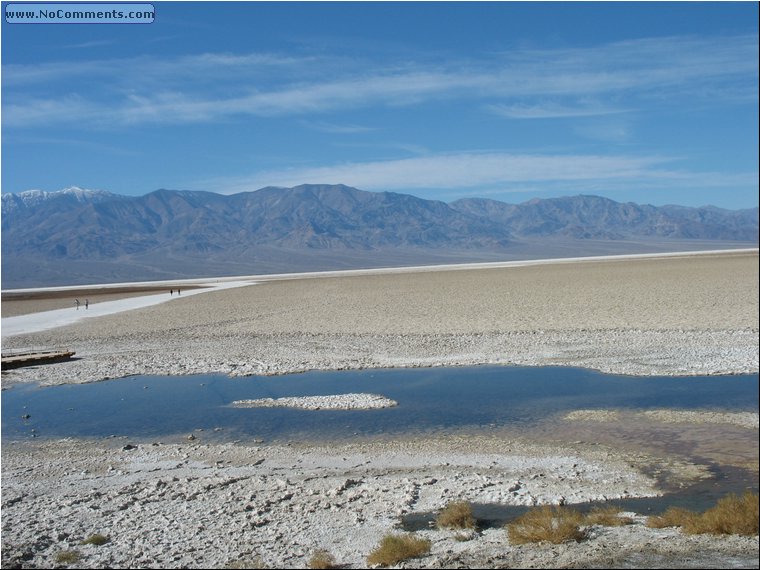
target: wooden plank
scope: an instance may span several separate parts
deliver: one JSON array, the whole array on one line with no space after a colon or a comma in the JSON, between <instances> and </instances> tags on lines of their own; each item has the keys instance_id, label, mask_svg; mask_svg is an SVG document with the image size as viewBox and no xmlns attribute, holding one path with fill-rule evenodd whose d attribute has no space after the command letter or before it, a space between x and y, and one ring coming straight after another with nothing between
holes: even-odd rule
<instances>
[{"instance_id":1,"label":"wooden plank","mask_svg":"<svg viewBox=\"0 0 760 570\"><path fill-rule=\"evenodd\" d=\"M2 369L7 369L33 365L58 362L67 360L76 354L74 351L54 351L19 353L2 355Z\"/></svg>"}]
</instances>

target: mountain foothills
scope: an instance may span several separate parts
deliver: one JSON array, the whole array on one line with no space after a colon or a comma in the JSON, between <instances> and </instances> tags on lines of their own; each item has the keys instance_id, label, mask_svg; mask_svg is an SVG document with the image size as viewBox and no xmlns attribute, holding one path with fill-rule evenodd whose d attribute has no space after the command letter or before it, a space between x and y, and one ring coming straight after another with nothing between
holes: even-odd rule
<instances>
[{"instance_id":1,"label":"mountain foothills","mask_svg":"<svg viewBox=\"0 0 760 570\"><path fill-rule=\"evenodd\" d=\"M160 190L138 197L72 188L56 192L31 191L2 195L2 288L314 270L463 261L490 261L534 257L663 250L677 242L684 249L696 249L708 242L726 242L727 247L758 242L758 208L732 211L711 207L696 208L624 204L594 195L532 200L518 205L483 199L462 199L449 204L391 192L368 192L342 185L303 185L292 188L271 187L228 196L207 192Z\"/></svg>"}]
</instances>

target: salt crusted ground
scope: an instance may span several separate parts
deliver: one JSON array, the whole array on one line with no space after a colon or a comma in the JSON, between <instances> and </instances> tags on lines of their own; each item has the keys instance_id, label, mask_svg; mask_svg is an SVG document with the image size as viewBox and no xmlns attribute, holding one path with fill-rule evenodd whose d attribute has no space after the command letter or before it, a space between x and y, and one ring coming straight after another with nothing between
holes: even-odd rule
<instances>
[{"instance_id":1,"label":"salt crusted ground","mask_svg":"<svg viewBox=\"0 0 760 570\"><path fill-rule=\"evenodd\" d=\"M362 410L379 409L397 406L398 402L377 394L355 393L353 394L346 394L319 396L271 398L252 399L232 401L231 405L235 407L253 408L262 407L287 407L311 410Z\"/></svg>"},{"instance_id":2,"label":"salt crusted ground","mask_svg":"<svg viewBox=\"0 0 760 570\"><path fill-rule=\"evenodd\" d=\"M662 459L581 444L557 447L482 436L428 438L414 441L380 441L335 445L282 445L204 444L202 435L192 442L174 443L116 441L94 442L67 440L3 446L3 567L55 567L58 553L74 549L82 555L77 567L221 567L262 562L271 567L305 568L316 549L327 549L343 567L366 567L366 557L385 533L393 531L403 513L439 509L452 499L525 505L657 494L654 480L640 473L638 467L656 464L675 480L706 476L705 470L674 458ZM489 529L462 543L449 531L421 531L434 541L431 555L413 564L422 567L530 567L636 565L648 557L656 559L652 567L674 567L685 557L708 563L718 557L739 567L757 566L757 538L689 538L674 530L649 530L640 516L635 525L622 529L594 528L589 542L562 546L511 546L504 529ZM95 532L110 537L103 547L79 544Z\"/></svg>"},{"instance_id":3,"label":"salt crusted ground","mask_svg":"<svg viewBox=\"0 0 760 570\"><path fill-rule=\"evenodd\" d=\"M563 365L588 367L607 372L641 375L748 373L758 371L758 254L747 252L658 258L593 261L489 269L430 271L264 281L256 285L206 293L41 332L2 338L4 348L35 346L70 346L80 359L64 364L3 373L4 386L20 381L40 381L44 384L84 382L135 374L179 374L220 372L232 375L279 374L306 370L478 364Z\"/></svg>"},{"instance_id":4,"label":"salt crusted ground","mask_svg":"<svg viewBox=\"0 0 760 570\"><path fill-rule=\"evenodd\" d=\"M133 374L182 374L194 372L283 373L301 370L488 363L581 366L628 374L705 374L758 372L758 256L755 252L485 269L293 279L207 293L38 333L3 338L3 347L67 345L76 350L79 361L2 373L3 389L19 382L84 382ZM59 551L77 549L82 567L219 567L263 562L273 567L304 567L314 550L325 547L345 567L364 567L367 553L397 524L401 513L437 509L452 499L528 505L659 493L649 472L667 473L670 483L707 476L705 469L671 453L640 453L607 443L537 444L503 436L429 437L414 441L374 441L319 446L205 442L203 434L188 442L184 435L163 442L95 441L4 442L2 449L2 567L53 567ZM431 555L407 567L758 567L758 538L685 537L679 531L646 529L640 516L635 525L616 529L594 528L587 543L557 546L511 546L502 529L489 529L462 543L445 531L422 531L434 541ZM94 532L110 536L110 542L101 547L78 544Z\"/></svg>"}]
</instances>

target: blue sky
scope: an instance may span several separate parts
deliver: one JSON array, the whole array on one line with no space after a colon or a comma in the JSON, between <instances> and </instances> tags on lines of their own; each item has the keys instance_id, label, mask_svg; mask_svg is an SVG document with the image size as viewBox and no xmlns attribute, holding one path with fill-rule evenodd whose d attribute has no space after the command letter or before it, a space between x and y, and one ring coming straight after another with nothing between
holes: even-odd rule
<instances>
[{"instance_id":1,"label":"blue sky","mask_svg":"<svg viewBox=\"0 0 760 570\"><path fill-rule=\"evenodd\" d=\"M138 196L160 188L215 191L223 194L304 183L343 183L367 190L400 192L448 202L465 197L485 197L512 202L582 193L641 203L742 208L758 206L758 3L716 3L308 2L155 2L156 22L144 25L25 25L2 23L2 191L53 190L76 186Z\"/></svg>"}]
</instances>

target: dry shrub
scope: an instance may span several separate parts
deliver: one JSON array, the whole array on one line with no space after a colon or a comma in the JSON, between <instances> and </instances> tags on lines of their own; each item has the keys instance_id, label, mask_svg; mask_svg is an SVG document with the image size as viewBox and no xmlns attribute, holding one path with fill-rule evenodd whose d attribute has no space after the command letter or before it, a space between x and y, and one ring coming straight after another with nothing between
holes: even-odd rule
<instances>
[{"instance_id":1,"label":"dry shrub","mask_svg":"<svg viewBox=\"0 0 760 570\"><path fill-rule=\"evenodd\" d=\"M605 507L596 507L584 516L584 523L588 525L617 526L622 526L632 524L633 520L629 517L623 517L619 516L622 511L620 508L612 506Z\"/></svg>"},{"instance_id":2,"label":"dry shrub","mask_svg":"<svg viewBox=\"0 0 760 570\"><path fill-rule=\"evenodd\" d=\"M398 535L390 534L383 537L379 546L371 552L367 559L367 563L370 567L374 565L389 566L394 565L403 560L418 557L430 552L431 544L429 540L418 538L410 534L406 535Z\"/></svg>"},{"instance_id":3,"label":"dry shrub","mask_svg":"<svg viewBox=\"0 0 760 570\"><path fill-rule=\"evenodd\" d=\"M572 541L578 542L586 538L586 533L579 528L583 523L583 516L577 511L563 507L542 506L531 510L507 525L509 539L512 544L521 544L541 542L548 542L556 544Z\"/></svg>"},{"instance_id":4,"label":"dry shrub","mask_svg":"<svg viewBox=\"0 0 760 570\"><path fill-rule=\"evenodd\" d=\"M110 541L109 537L97 533L90 536L79 544L85 545L89 544L99 546L106 544Z\"/></svg>"},{"instance_id":5,"label":"dry shrub","mask_svg":"<svg viewBox=\"0 0 760 570\"><path fill-rule=\"evenodd\" d=\"M732 494L720 499L715 506L700 514L681 508L669 508L662 516L649 517L646 525L652 528L659 528L675 526L682 527L684 532L691 534L733 534L753 536L758 534L758 495L747 491L742 497Z\"/></svg>"},{"instance_id":6,"label":"dry shrub","mask_svg":"<svg viewBox=\"0 0 760 570\"><path fill-rule=\"evenodd\" d=\"M733 534L749 536L758 535L758 495L747 491L741 497L731 494L719 500L715 506L689 521L684 525L684 532L691 534Z\"/></svg>"},{"instance_id":7,"label":"dry shrub","mask_svg":"<svg viewBox=\"0 0 760 570\"><path fill-rule=\"evenodd\" d=\"M308 567L311 569L331 569L336 567L336 563L334 557L327 550L317 550L312 556L309 562Z\"/></svg>"},{"instance_id":8,"label":"dry shrub","mask_svg":"<svg viewBox=\"0 0 760 570\"><path fill-rule=\"evenodd\" d=\"M436 525L438 528L459 529L475 529L477 525L476 520L473 515L470 503L463 501L455 501L448 504L441 510L436 519Z\"/></svg>"},{"instance_id":9,"label":"dry shrub","mask_svg":"<svg viewBox=\"0 0 760 570\"><path fill-rule=\"evenodd\" d=\"M72 564L77 562L81 560L81 555L78 551L74 550L68 550L57 553L56 557L56 561L61 564Z\"/></svg>"},{"instance_id":10,"label":"dry shrub","mask_svg":"<svg viewBox=\"0 0 760 570\"><path fill-rule=\"evenodd\" d=\"M662 515L656 516L650 516L647 521L646 525L651 528L655 528L680 527L686 525L690 520L699 516L698 514L683 508L675 507L669 507Z\"/></svg>"}]
</instances>

